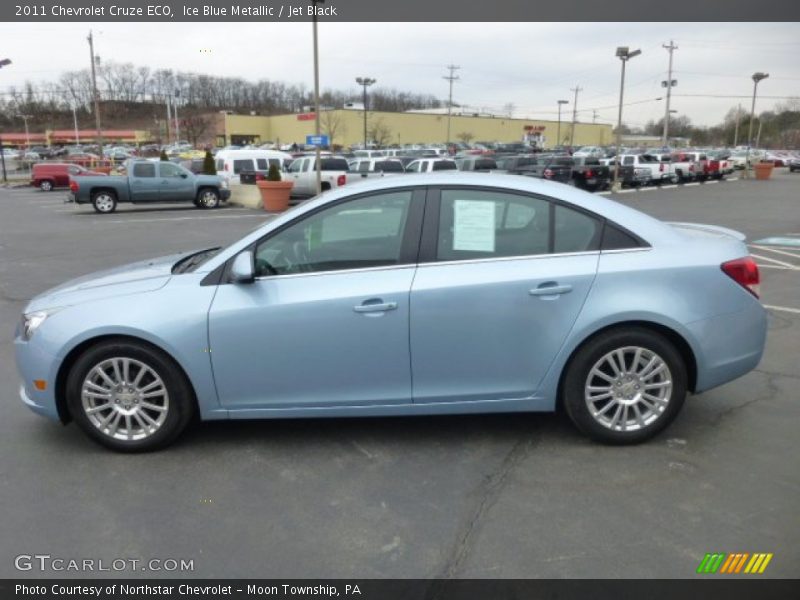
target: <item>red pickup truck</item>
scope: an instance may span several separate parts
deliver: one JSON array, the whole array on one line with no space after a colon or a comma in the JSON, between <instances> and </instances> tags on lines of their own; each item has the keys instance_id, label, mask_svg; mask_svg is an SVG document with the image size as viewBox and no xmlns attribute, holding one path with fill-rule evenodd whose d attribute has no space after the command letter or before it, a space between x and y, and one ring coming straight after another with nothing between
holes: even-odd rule
<instances>
[{"instance_id":1,"label":"red pickup truck","mask_svg":"<svg viewBox=\"0 0 800 600\"><path fill-rule=\"evenodd\" d=\"M70 182L70 177L90 176L105 175L105 174L92 171L78 165L66 163L52 163L48 162L33 165L31 180L31 185L39 188L43 191L50 191L58 187L68 187Z\"/></svg>"}]
</instances>

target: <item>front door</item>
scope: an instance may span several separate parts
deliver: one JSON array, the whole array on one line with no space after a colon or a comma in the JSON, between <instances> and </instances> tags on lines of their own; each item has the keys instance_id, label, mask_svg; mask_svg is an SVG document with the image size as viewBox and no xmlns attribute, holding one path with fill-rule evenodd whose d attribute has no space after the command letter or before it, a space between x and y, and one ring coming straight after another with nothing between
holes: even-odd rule
<instances>
[{"instance_id":1,"label":"front door","mask_svg":"<svg viewBox=\"0 0 800 600\"><path fill-rule=\"evenodd\" d=\"M424 196L411 190L371 194L343 201L301 218L275 233L269 234L254 246L256 281L250 284L220 284L209 313L209 334L214 375L221 404L230 409L267 409L404 404L411 402L411 377L409 347L409 294L414 274Z\"/></svg>"},{"instance_id":2,"label":"front door","mask_svg":"<svg viewBox=\"0 0 800 600\"><path fill-rule=\"evenodd\" d=\"M178 165L166 162L159 162L159 201L185 201L194 199L195 191L193 179L189 177L189 172Z\"/></svg>"},{"instance_id":3,"label":"front door","mask_svg":"<svg viewBox=\"0 0 800 600\"><path fill-rule=\"evenodd\" d=\"M426 216L423 252L411 292L411 345L414 403L532 398L580 312L596 274L601 230L600 219L534 195L474 189L442 189L440 198L432 197Z\"/></svg>"}]
</instances>

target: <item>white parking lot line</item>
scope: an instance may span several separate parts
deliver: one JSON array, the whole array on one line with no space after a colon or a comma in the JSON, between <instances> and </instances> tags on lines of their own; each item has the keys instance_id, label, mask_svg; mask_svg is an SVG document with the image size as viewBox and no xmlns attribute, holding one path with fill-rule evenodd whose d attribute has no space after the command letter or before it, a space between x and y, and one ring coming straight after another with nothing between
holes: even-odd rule
<instances>
[{"instance_id":1,"label":"white parking lot line","mask_svg":"<svg viewBox=\"0 0 800 600\"><path fill-rule=\"evenodd\" d=\"M674 189L678 187L678 185L673 185L675 184L671 185L662 186L661 189Z\"/></svg>"},{"instance_id":2,"label":"white parking lot line","mask_svg":"<svg viewBox=\"0 0 800 600\"><path fill-rule=\"evenodd\" d=\"M250 214L245 215L230 215L208 216L197 216L175 217L160 218L138 219L112 219L108 220L104 218L93 220L97 223L113 223L117 224L134 223L161 222L197 220L237 219L240 218L269 218L269 215Z\"/></svg>"},{"instance_id":3,"label":"white parking lot line","mask_svg":"<svg viewBox=\"0 0 800 600\"><path fill-rule=\"evenodd\" d=\"M796 266L796 265L768 257L750 253L752 257L762 260L765 260L770 262L775 263L788 268L792 270L800 270L800 267Z\"/></svg>"},{"instance_id":4,"label":"white parking lot line","mask_svg":"<svg viewBox=\"0 0 800 600\"><path fill-rule=\"evenodd\" d=\"M764 307L770 310L800 314L800 309L795 308L778 306L770 305L764 305Z\"/></svg>"},{"instance_id":5,"label":"white parking lot line","mask_svg":"<svg viewBox=\"0 0 800 600\"><path fill-rule=\"evenodd\" d=\"M699 186L700 184L696 182L694 183L690 183L684 184L684 187L688 187Z\"/></svg>"},{"instance_id":6,"label":"white parking lot line","mask_svg":"<svg viewBox=\"0 0 800 600\"><path fill-rule=\"evenodd\" d=\"M737 181L740 179L737 177L733 177L735 178L730 178L726 180L728 181Z\"/></svg>"},{"instance_id":7,"label":"white parking lot line","mask_svg":"<svg viewBox=\"0 0 800 600\"><path fill-rule=\"evenodd\" d=\"M705 185L710 185L718 183L718 181L714 180L713 181L709 181L705 182Z\"/></svg>"},{"instance_id":8,"label":"white parking lot line","mask_svg":"<svg viewBox=\"0 0 800 600\"><path fill-rule=\"evenodd\" d=\"M757 249L761 251L766 251L797 258L800 258L800 254L784 251L786 250L781 250L771 247L767 247L756 245L752 245L749 247Z\"/></svg>"}]
</instances>

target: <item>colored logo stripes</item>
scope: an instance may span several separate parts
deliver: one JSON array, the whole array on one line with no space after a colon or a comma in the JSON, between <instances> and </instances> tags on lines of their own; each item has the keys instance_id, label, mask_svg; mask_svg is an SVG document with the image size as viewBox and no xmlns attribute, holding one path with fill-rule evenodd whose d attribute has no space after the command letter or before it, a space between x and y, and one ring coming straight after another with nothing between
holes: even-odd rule
<instances>
[{"instance_id":1,"label":"colored logo stripes","mask_svg":"<svg viewBox=\"0 0 800 600\"><path fill-rule=\"evenodd\" d=\"M716 573L727 574L763 574L767 566L773 557L773 553L732 553L728 554L724 553L707 553L697 569L697 574L712 574Z\"/></svg>"}]
</instances>

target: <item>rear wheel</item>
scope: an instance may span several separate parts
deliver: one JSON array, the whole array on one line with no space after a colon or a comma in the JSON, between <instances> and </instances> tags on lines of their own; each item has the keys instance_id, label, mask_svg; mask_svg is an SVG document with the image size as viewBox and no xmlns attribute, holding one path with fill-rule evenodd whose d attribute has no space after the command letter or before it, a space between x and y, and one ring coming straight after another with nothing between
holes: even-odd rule
<instances>
[{"instance_id":1,"label":"rear wheel","mask_svg":"<svg viewBox=\"0 0 800 600\"><path fill-rule=\"evenodd\" d=\"M41 191L47 192L52 191L53 187L53 183L52 182L47 180L44 180L40 182L39 186Z\"/></svg>"},{"instance_id":2,"label":"rear wheel","mask_svg":"<svg viewBox=\"0 0 800 600\"><path fill-rule=\"evenodd\" d=\"M630 444L645 441L664 429L676 417L684 402L687 390L686 366L680 354L671 342L651 330L640 328L616 329L599 335L581 347L568 366L563 385L563 400L566 411L577 428L595 440L612 444Z\"/></svg>"},{"instance_id":3,"label":"rear wheel","mask_svg":"<svg viewBox=\"0 0 800 600\"><path fill-rule=\"evenodd\" d=\"M183 374L171 358L155 348L136 342L124 340L112 340L97 344L85 352L76 362L68 375L66 389L68 409L75 422L90 438L111 449L126 452L150 451L165 446L174 440L187 425L194 411L192 392Z\"/></svg>"},{"instance_id":4,"label":"rear wheel","mask_svg":"<svg viewBox=\"0 0 800 600\"><path fill-rule=\"evenodd\" d=\"M116 210L117 202L116 195L112 192L103 190L93 194L91 200L93 207L97 213L108 214L113 212Z\"/></svg>"}]
</instances>

